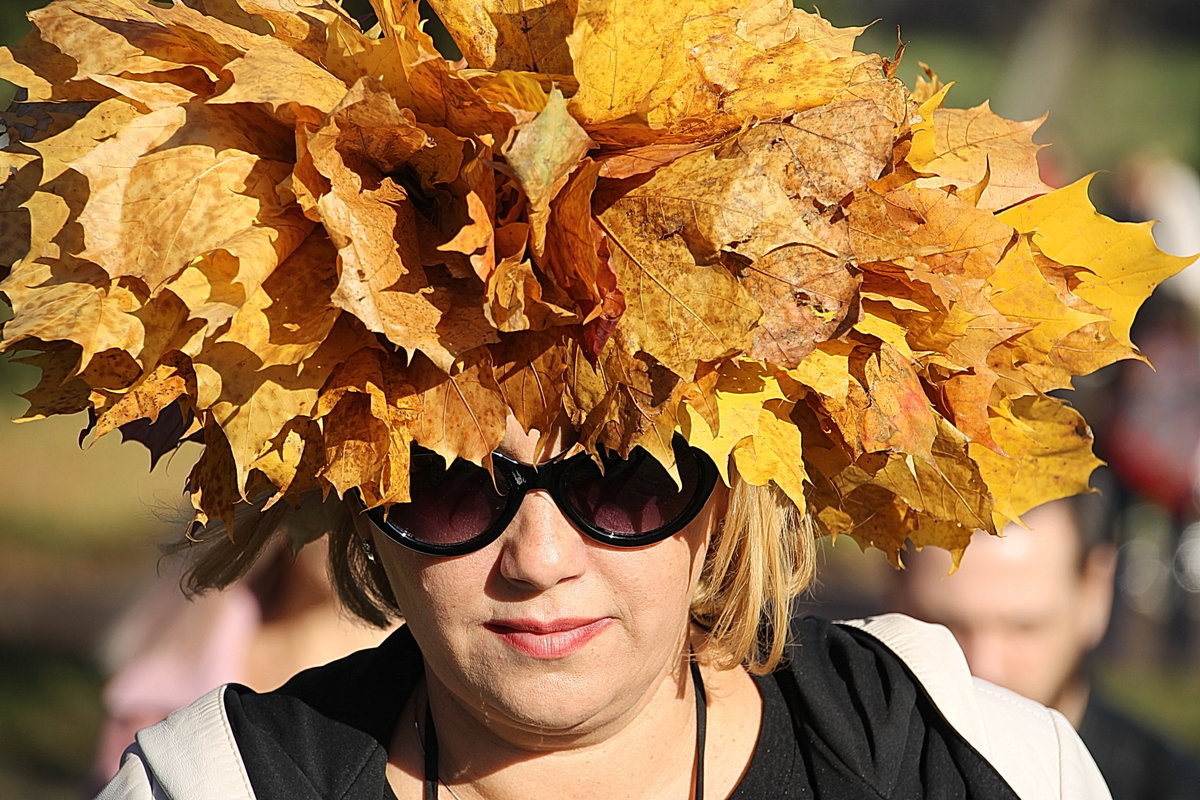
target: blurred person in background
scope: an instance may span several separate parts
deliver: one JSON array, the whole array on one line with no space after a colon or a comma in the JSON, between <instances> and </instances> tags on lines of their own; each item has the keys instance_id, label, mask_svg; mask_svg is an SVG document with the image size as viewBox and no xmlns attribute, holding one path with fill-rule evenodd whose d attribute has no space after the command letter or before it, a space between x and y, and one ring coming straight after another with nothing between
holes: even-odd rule
<instances>
[{"instance_id":1,"label":"blurred person in background","mask_svg":"<svg viewBox=\"0 0 1200 800\"><path fill-rule=\"evenodd\" d=\"M104 690L105 719L92 770L91 789L96 792L118 771L122 753L138 730L153 724L222 683L239 683L260 692L272 690L300 671L379 644L391 630L367 625L342 610L336 601L326 567L327 542L323 537L294 553L279 539L244 578L225 589L188 599L180 589L179 575L188 565L185 559L172 557L162 576L119 620L108 638L104 655L111 677Z\"/></svg>"},{"instance_id":2,"label":"blurred person in background","mask_svg":"<svg viewBox=\"0 0 1200 800\"><path fill-rule=\"evenodd\" d=\"M1089 678L1088 659L1103 639L1111 616L1117 550L1104 536L1109 527L1108 503L1097 493L1046 503L1023 516L1029 530L1010 524L1002 539L977 532L958 570L952 574L950 553L933 547L911 555L897 581L896 606L910 615L947 626L959 641L973 674L1060 710L1079 731L1110 787L1114 800L1200 798L1200 762L1163 737L1110 705Z\"/></svg>"}]
</instances>

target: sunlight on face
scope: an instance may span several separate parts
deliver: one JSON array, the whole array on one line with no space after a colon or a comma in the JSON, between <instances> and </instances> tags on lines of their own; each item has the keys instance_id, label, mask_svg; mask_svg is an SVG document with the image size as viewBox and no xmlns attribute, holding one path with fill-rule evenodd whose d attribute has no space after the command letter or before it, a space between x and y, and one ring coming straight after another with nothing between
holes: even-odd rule
<instances>
[{"instance_id":1,"label":"sunlight on face","mask_svg":"<svg viewBox=\"0 0 1200 800\"><path fill-rule=\"evenodd\" d=\"M396 596L425 658L431 689L441 685L449 697L490 726L551 737L560 734L578 737L636 711L679 664L688 625L690 603L702 566L709 534L715 524L713 500L692 525L660 543L639 549L616 549L597 542L573 528L548 495L538 490L527 495L513 522L497 540L479 551L455 558L435 558L414 553L382 537L374 537ZM521 461L534 462L536 439L511 424L500 451Z\"/></svg>"}]
</instances>

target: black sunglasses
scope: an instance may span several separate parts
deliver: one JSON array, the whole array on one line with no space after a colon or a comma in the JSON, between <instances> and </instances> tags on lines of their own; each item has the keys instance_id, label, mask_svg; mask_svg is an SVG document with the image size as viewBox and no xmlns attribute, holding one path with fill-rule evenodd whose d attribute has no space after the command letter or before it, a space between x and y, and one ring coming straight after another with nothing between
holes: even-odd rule
<instances>
[{"instance_id":1,"label":"black sunglasses","mask_svg":"<svg viewBox=\"0 0 1200 800\"><path fill-rule=\"evenodd\" d=\"M460 556L480 549L496 540L513 519L528 491L546 490L564 515L581 531L598 542L619 547L636 548L656 543L681 530L698 515L712 494L718 470L707 455L676 437L673 444L681 485L677 483L657 459L638 447L625 459L602 453L603 470L587 452L534 466L517 462L498 453L492 453L493 478L485 469L460 459L447 467L441 456L414 446L410 469L410 502L365 511L375 526L392 540L415 551L434 556Z\"/></svg>"}]
</instances>

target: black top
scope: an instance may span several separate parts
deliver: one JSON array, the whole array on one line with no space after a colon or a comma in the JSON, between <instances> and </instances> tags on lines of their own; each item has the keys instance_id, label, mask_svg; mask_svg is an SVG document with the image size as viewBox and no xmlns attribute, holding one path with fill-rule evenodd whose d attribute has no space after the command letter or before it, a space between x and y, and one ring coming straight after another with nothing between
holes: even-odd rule
<instances>
[{"instance_id":1,"label":"black top","mask_svg":"<svg viewBox=\"0 0 1200 800\"><path fill-rule=\"evenodd\" d=\"M1187 754L1161 736L1107 703L1094 689L1079 728L1080 737L1091 752L1109 787L1114 800L1200 800L1200 760Z\"/></svg>"},{"instance_id":2,"label":"black top","mask_svg":"<svg viewBox=\"0 0 1200 800\"><path fill-rule=\"evenodd\" d=\"M771 675L754 679L763 697L763 719L754 756L731 798L738 800L806 798L1000 798L1011 800L1017 796L997 772L949 725L905 665L889 649L864 632L809 617L799 623L798 644L790 648L786 666ZM378 647L300 674L276 691L260 695L237 685L225 693L225 705L258 800L307 800L311 798L360 798L396 800L386 780L386 751L400 711L423 672L421 655L407 628L400 629Z\"/></svg>"}]
</instances>

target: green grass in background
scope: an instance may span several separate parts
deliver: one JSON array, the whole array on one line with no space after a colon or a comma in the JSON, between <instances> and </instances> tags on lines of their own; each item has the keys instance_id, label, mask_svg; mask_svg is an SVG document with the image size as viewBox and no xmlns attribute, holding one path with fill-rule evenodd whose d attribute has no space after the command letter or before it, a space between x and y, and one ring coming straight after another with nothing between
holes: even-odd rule
<instances>
[{"instance_id":1,"label":"green grass in background","mask_svg":"<svg viewBox=\"0 0 1200 800\"><path fill-rule=\"evenodd\" d=\"M138 443L122 443L119 431L80 447L77 439L87 420L84 414L18 423L10 421L24 412L28 404L16 395L36 383L38 370L0 358L0 451L7 456L0 464L0 544L12 548L77 559L123 547L142 545L165 536L164 528L178 526L186 500L182 494L184 482L199 449L189 444L175 454L162 459L154 473L149 473L149 453Z\"/></svg>"},{"instance_id":2,"label":"green grass in background","mask_svg":"<svg viewBox=\"0 0 1200 800\"><path fill-rule=\"evenodd\" d=\"M8 645L0 646L0 797L28 800L79 800L88 774L103 713L100 701L101 675L93 665L79 657Z\"/></svg>"},{"instance_id":3,"label":"green grass in background","mask_svg":"<svg viewBox=\"0 0 1200 800\"><path fill-rule=\"evenodd\" d=\"M1195 753L1200 755L1200 670L1182 668L1164 671L1158 668L1129 664L1104 664L1099 666L1097 680L1114 703L1135 718L1172 737Z\"/></svg>"}]
</instances>

